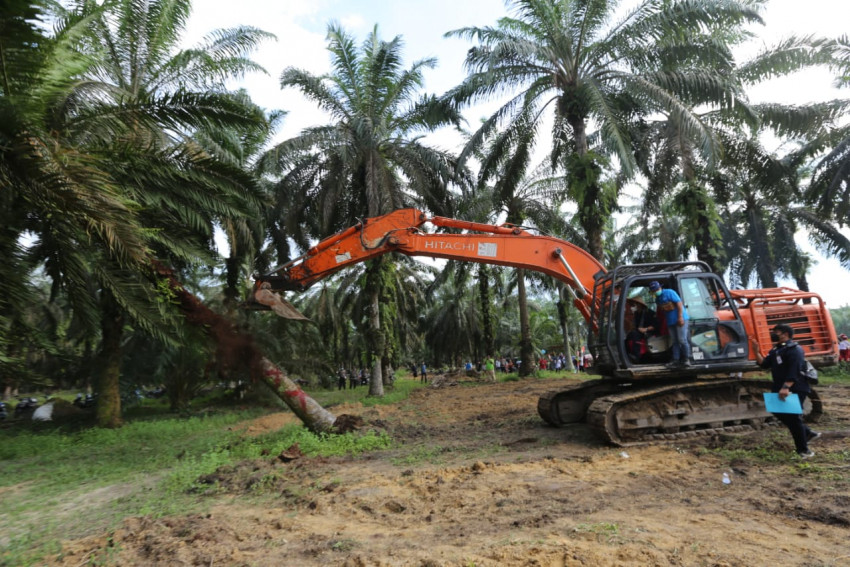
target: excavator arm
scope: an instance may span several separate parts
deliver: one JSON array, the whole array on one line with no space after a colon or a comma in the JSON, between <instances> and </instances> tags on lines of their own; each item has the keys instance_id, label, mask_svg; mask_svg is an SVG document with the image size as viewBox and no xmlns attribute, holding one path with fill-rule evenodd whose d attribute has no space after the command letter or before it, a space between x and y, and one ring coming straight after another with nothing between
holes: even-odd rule
<instances>
[{"instance_id":1,"label":"excavator arm","mask_svg":"<svg viewBox=\"0 0 850 567\"><path fill-rule=\"evenodd\" d=\"M605 272L604 267L588 253L575 245L557 238L534 234L513 225L490 225L435 216L431 217L416 209L401 209L383 216L370 218L322 241L301 256L265 275L256 278L254 298L257 302L272 308L279 314L289 318L300 318L291 306L280 304L279 291L306 289L314 283L353 264L394 252L407 255L467 261L526 269L550 275L565 283L573 296L574 303L586 319L590 321L594 275ZM427 223L438 228L460 229L464 233L426 232L421 228Z\"/></svg>"}]
</instances>

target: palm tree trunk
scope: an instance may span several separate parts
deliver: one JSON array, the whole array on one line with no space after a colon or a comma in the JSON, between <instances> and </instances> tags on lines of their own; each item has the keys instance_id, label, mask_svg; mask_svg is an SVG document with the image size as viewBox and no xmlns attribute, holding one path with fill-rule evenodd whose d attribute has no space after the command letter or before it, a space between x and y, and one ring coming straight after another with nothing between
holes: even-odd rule
<instances>
[{"instance_id":1,"label":"palm tree trunk","mask_svg":"<svg viewBox=\"0 0 850 567\"><path fill-rule=\"evenodd\" d=\"M520 378L533 374L535 367L530 330L530 325L527 300L527 295L524 276L525 270L517 269L518 287L518 298L520 318L520 329L521 333L520 348L521 365L519 371Z\"/></svg>"},{"instance_id":2,"label":"palm tree trunk","mask_svg":"<svg viewBox=\"0 0 850 567\"><path fill-rule=\"evenodd\" d=\"M284 372L266 358L261 356L260 363L262 371L259 376L262 381L286 403L307 428L316 433L327 432L331 430L336 420L336 416L324 408L308 395L296 384L289 379Z\"/></svg>"},{"instance_id":3,"label":"palm tree trunk","mask_svg":"<svg viewBox=\"0 0 850 567\"><path fill-rule=\"evenodd\" d=\"M566 293L564 288L564 284L558 284L559 296L559 300L557 304L559 319L559 323L561 327L563 339L563 351L565 354L565 359L566 369L570 370L574 370L572 363L571 350L568 321L566 313L567 303Z\"/></svg>"},{"instance_id":4,"label":"palm tree trunk","mask_svg":"<svg viewBox=\"0 0 850 567\"><path fill-rule=\"evenodd\" d=\"M575 157L567 168L570 186L570 192L577 201L579 222L587 238L588 252L604 264L604 256L603 233L604 227L610 216L610 204L602 201L603 193L600 185L601 169L592 156L588 154L588 147L585 119L579 116L566 116L573 130L573 139L575 146Z\"/></svg>"},{"instance_id":5,"label":"palm tree trunk","mask_svg":"<svg viewBox=\"0 0 850 567\"><path fill-rule=\"evenodd\" d=\"M238 304L240 292L238 288L239 284L239 280L240 258L236 257L231 250L231 255L225 261L225 286L223 291L224 299L223 301L227 315L232 316L236 311Z\"/></svg>"},{"instance_id":6,"label":"palm tree trunk","mask_svg":"<svg viewBox=\"0 0 850 567\"><path fill-rule=\"evenodd\" d=\"M495 355L494 335L493 324L490 308L491 308L491 297L489 283L489 275L490 271L488 267L483 264L479 266L478 279L482 323L483 329L484 353L485 357Z\"/></svg>"},{"instance_id":7,"label":"palm tree trunk","mask_svg":"<svg viewBox=\"0 0 850 567\"><path fill-rule=\"evenodd\" d=\"M373 364L372 369L372 375L369 386L369 395L381 397L384 395L382 368L382 358L385 348L385 337L381 326L380 309L380 297L381 293L383 260L379 258L370 262L367 270L365 292L368 298L368 315L369 327L368 331L369 339L368 343L369 353Z\"/></svg>"},{"instance_id":8,"label":"palm tree trunk","mask_svg":"<svg viewBox=\"0 0 850 567\"><path fill-rule=\"evenodd\" d=\"M318 432L330 431L336 420L336 416L326 410L310 397L296 384L289 379L283 371L261 354L252 337L247 333L238 331L233 323L201 303L199 299L184 288L170 270L156 263L155 268L158 275L167 279L170 289L175 293L180 308L189 324L202 327L216 345L216 356L222 363L233 368L246 367L253 380L262 382L281 398L311 431Z\"/></svg>"},{"instance_id":9,"label":"palm tree trunk","mask_svg":"<svg viewBox=\"0 0 850 567\"><path fill-rule=\"evenodd\" d=\"M718 223L719 218L714 200L707 193L705 188L698 183L691 167L684 168L686 180L685 188L677 200L682 211L686 217L691 215L695 226L694 233L687 236L692 240L698 259L706 263L713 273L721 274L725 271L723 243Z\"/></svg>"},{"instance_id":10,"label":"palm tree trunk","mask_svg":"<svg viewBox=\"0 0 850 567\"><path fill-rule=\"evenodd\" d=\"M104 291L101 300L102 315L101 320L102 338L101 349L95 360L97 375L96 381L97 385L98 399L96 415L98 427L115 428L122 426L121 411L120 384L120 367L122 355L121 344L124 322L124 314L112 295L108 291Z\"/></svg>"}]
</instances>

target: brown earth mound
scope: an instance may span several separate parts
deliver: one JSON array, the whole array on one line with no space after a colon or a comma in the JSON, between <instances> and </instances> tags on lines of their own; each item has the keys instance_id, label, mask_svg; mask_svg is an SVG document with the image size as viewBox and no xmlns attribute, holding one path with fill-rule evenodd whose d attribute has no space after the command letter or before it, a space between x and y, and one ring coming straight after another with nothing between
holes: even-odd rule
<instances>
[{"instance_id":1,"label":"brown earth mound","mask_svg":"<svg viewBox=\"0 0 850 567\"><path fill-rule=\"evenodd\" d=\"M456 387L419 390L399 405L370 408L348 405L344 412L387 431L397 443L392 450L346 458L294 458L284 463L274 455L220 469L200 480L216 490L200 491L197 497L211 500L211 512L158 519L128 518L117 532L65 543L60 565L80 565L108 549L116 565L480 566L679 565L726 566L780 565L821 566L850 564L850 456L846 437L850 424L850 386L820 387L826 414L819 428L826 432L813 448L818 454L808 462L795 461L789 433L778 426L741 437L720 437L697 444L637 447L624 450L601 444L583 424L556 430L543 424L535 412L537 398L541 392L571 383L530 380L496 384L462 384ZM265 431L293 420L287 413L260 419L244 430L248 434ZM719 454L711 448L750 450ZM732 484L722 483L722 472L728 472Z\"/></svg>"}]
</instances>

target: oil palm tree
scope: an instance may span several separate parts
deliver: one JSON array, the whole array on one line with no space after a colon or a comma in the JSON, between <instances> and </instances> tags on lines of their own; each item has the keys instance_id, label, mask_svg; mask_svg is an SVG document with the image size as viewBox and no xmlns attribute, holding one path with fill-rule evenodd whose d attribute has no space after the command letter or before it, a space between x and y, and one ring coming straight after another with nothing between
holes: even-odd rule
<instances>
[{"instance_id":1,"label":"oil palm tree","mask_svg":"<svg viewBox=\"0 0 850 567\"><path fill-rule=\"evenodd\" d=\"M331 124L312 128L270 150L265 162L268 169L282 175L278 190L278 209L283 214L279 225L305 250L311 238L322 238L356 223L361 216L377 216L416 202L438 214L449 212L451 200L449 183L457 178L455 157L425 145L419 136L437 128L459 124L460 116L451 105L432 96L419 96L425 70L434 66L435 59L420 60L405 69L401 58L402 42L400 36L388 41L380 40L376 26L359 48L353 37L335 23L328 27L328 43L333 69L329 75L317 76L303 70L288 67L281 76L281 87L295 87L330 115ZM380 298L383 292L386 258L369 262L364 292L369 299L369 325L374 367L370 395L383 395L381 361L386 358L387 337L382 331ZM280 254L284 259L289 257L288 244L280 242Z\"/></svg>"},{"instance_id":2,"label":"oil palm tree","mask_svg":"<svg viewBox=\"0 0 850 567\"><path fill-rule=\"evenodd\" d=\"M516 16L501 19L495 27L469 27L448 33L479 41L467 54L468 77L447 95L454 101L464 102L508 94L510 98L479 130L472 140L473 147L502 123L515 138L528 128L537 137L548 114L553 116L551 163L567 168L571 199L577 204L579 220L587 239L589 250L600 261L604 260L602 233L608 218L616 206L617 195L610 193L600 179L607 156L616 156L627 176L635 169L628 123L638 117L661 112L676 116L679 126L705 155L719 155L711 131L691 109L692 102L730 104L740 87L722 70L730 65L731 55L725 43L703 30L759 20L757 2L704 0L689 2L644 0L618 21L617 2L598 0L518 0L512 3ZM688 60L688 67L669 63Z\"/></svg>"},{"instance_id":3,"label":"oil palm tree","mask_svg":"<svg viewBox=\"0 0 850 567\"><path fill-rule=\"evenodd\" d=\"M2 112L10 117L5 130L4 172L20 192L11 216L21 220L8 223L11 233L27 231L36 237L27 254L43 265L49 278L68 295L76 316L101 330L99 422L112 427L121 423L118 384L121 338L127 321L161 339L175 340L175 313L163 299L151 270L152 252L171 264L209 257L213 219L250 212L253 178L239 168L217 159L192 140L192 133L209 126L249 128L262 121L235 98L223 92L208 92L198 67L184 57L185 67L197 70L195 87L203 84L203 89L191 93L189 80L177 80L171 91L157 93L117 80L110 82L110 70L144 67L148 72L162 62L160 58L167 48L154 49L152 41L145 49L120 41L140 30L169 44L176 52L177 30L182 24L180 3L109 3L81 2L60 15L55 33L34 43L28 38L9 53L22 60L14 60L6 70ZM132 74L136 86L156 82L149 74ZM221 69L232 71L238 64L225 56ZM147 27L141 24L148 9L152 15ZM119 27L113 42L104 34Z\"/></svg>"},{"instance_id":4,"label":"oil palm tree","mask_svg":"<svg viewBox=\"0 0 850 567\"><path fill-rule=\"evenodd\" d=\"M551 174L554 168L547 163L532 169L531 164L535 139L534 130L530 122L513 129L490 133L484 140L478 186L479 192L490 196L494 218L504 217L507 223L519 226L528 224L548 231L557 227L563 227L561 207L567 196L565 180L563 176ZM536 357L532 348L525 270L516 270L520 327L520 355L522 363L519 373L521 377L529 375L534 371Z\"/></svg>"},{"instance_id":5,"label":"oil palm tree","mask_svg":"<svg viewBox=\"0 0 850 567\"><path fill-rule=\"evenodd\" d=\"M89 291L89 276L94 258L109 262L97 270L102 277L101 285L135 312L143 326L156 320L148 303L140 302L137 290L119 274L142 266L146 255L146 239L132 203L114 180L100 169L98 155L77 140L82 129L76 122L80 97L78 75L90 62L76 49L79 37L87 32L91 19L79 14L69 17L50 35L37 22L48 20L51 14L38 2L21 1L6 3L0 18L0 67L0 183L4 188L2 195L0 249L4 258L0 288L0 342L4 348L15 348L8 333L22 323L21 308L40 301L27 283L33 269L42 265L53 284L51 299L63 289L78 321L89 329L97 327L97 307ZM13 352L1 362L4 371L14 371L16 357ZM29 246L22 245L24 234L29 235Z\"/></svg>"},{"instance_id":6,"label":"oil palm tree","mask_svg":"<svg viewBox=\"0 0 850 567\"><path fill-rule=\"evenodd\" d=\"M850 266L850 239L843 235L838 223L803 200L803 178L806 172L800 165L803 159L798 150L782 156L777 156L765 150L755 138L725 139L727 167L723 167L713 180L715 193L729 196L723 211L728 255L731 260L731 277L735 283L746 285L754 278L764 287L775 287L779 277L793 278L799 289L809 291L807 273L811 261L796 242L795 235L802 229L806 231L811 242L820 253L838 258L846 266Z\"/></svg>"},{"instance_id":7,"label":"oil palm tree","mask_svg":"<svg viewBox=\"0 0 850 567\"><path fill-rule=\"evenodd\" d=\"M643 195L641 226L645 235L652 231L651 224L658 222L661 203L667 203L684 237L684 257L689 256L691 249L717 273L724 273L726 266L720 204L727 201L712 192L711 178L720 160L709 160L698 152L698 140L692 140L681 126L678 116L669 114L659 119L638 121L632 135L635 145L635 160L648 185ZM812 105L803 108L773 104L751 104L745 94L737 94L733 105L709 109L700 113L700 117L710 128L722 148L724 140L738 143L747 136L770 131L781 138L811 136L824 131L825 124L834 119L838 108L835 104ZM737 82L744 86L752 86L768 79L793 73L807 67L824 64L829 60L825 40L812 37L796 37L792 36L764 49L751 59L722 69L725 73L738 77ZM730 30L720 29L713 32L719 40L730 43L736 40L723 39L730 34ZM685 97L686 102L695 104L700 101Z\"/></svg>"},{"instance_id":8,"label":"oil palm tree","mask_svg":"<svg viewBox=\"0 0 850 567\"><path fill-rule=\"evenodd\" d=\"M88 118L101 129L112 116L126 116L120 128L110 130L106 136L86 142L101 145L110 159L102 163L122 187L124 194L140 205L137 215L145 227L148 247L159 260L178 268L188 262L210 262L214 224L242 216L259 216L256 181L237 161L221 159L223 144L212 150L198 132L229 129L241 132L262 128L266 122L261 112L244 98L230 94L224 88L226 79L260 68L246 57L249 51L270 35L252 28L214 31L195 49L179 49L179 44L192 4L187 0L154 0L144 3L122 0L106 5L106 10L99 10L96 3L88 0L77 5L78 14L91 14L93 25L81 42L94 64L85 71L85 92L93 101ZM106 292L100 298L103 313L99 421L112 424L118 423L117 382L120 365L124 307Z\"/></svg>"},{"instance_id":9,"label":"oil palm tree","mask_svg":"<svg viewBox=\"0 0 850 567\"><path fill-rule=\"evenodd\" d=\"M850 217L850 127L846 124L835 125L819 139L812 140L811 144L815 150L823 148L828 151L818 162L806 196L807 201L815 205L820 213L835 219L842 226L848 224ZM850 87L850 36L844 35L833 42L827 47L832 59L832 66L837 74L835 84L840 88ZM846 105L849 101L840 101Z\"/></svg>"}]
</instances>

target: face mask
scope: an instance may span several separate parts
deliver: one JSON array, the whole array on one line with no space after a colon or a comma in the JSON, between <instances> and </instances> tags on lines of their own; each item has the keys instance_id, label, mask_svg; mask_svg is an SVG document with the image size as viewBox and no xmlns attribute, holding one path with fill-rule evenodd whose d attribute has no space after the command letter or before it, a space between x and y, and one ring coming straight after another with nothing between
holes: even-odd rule
<instances>
[{"instance_id":1,"label":"face mask","mask_svg":"<svg viewBox=\"0 0 850 567\"><path fill-rule=\"evenodd\" d=\"M630 306L630 311L633 313L635 313L637 309L636 307L632 306L631 308Z\"/></svg>"},{"instance_id":2,"label":"face mask","mask_svg":"<svg viewBox=\"0 0 850 567\"><path fill-rule=\"evenodd\" d=\"M770 338L772 342L779 342L780 338L778 334L774 333L770 333Z\"/></svg>"},{"instance_id":3,"label":"face mask","mask_svg":"<svg viewBox=\"0 0 850 567\"><path fill-rule=\"evenodd\" d=\"M656 297L660 296L662 294L662 290L660 289L655 292Z\"/></svg>"}]
</instances>

